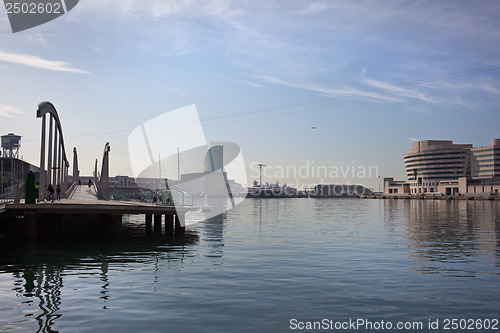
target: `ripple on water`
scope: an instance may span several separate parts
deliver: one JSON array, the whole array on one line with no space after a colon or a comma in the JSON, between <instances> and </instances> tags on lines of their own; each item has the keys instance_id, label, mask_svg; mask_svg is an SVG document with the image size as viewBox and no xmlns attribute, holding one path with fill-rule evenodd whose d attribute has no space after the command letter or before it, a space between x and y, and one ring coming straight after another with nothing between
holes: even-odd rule
<instances>
[{"instance_id":1,"label":"ripple on water","mask_svg":"<svg viewBox=\"0 0 500 333\"><path fill-rule=\"evenodd\" d=\"M318 320L325 318L339 321L359 318L396 321L418 320L425 321L429 318L491 318L496 316L500 300L498 277L500 270L499 232L500 210L498 203L394 200L335 200L292 199L288 200L247 200L221 219L214 219L189 226L184 240L146 235L140 215L128 218L120 241L87 240L66 242L33 248L20 246L5 248L0 255L0 324L2 330L41 331L100 331L145 332L168 331L176 332L216 330L222 332L247 331L289 331L289 319Z\"/></svg>"}]
</instances>

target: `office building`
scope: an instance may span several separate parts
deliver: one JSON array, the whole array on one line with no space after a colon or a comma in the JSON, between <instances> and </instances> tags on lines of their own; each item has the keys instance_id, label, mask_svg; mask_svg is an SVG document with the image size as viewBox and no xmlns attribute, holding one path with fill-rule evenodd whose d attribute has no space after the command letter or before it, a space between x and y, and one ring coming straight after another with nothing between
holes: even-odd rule
<instances>
[{"instance_id":1,"label":"office building","mask_svg":"<svg viewBox=\"0 0 500 333\"><path fill-rule=\"evenodd\" d=\"M475 194L488 195L497 193L500 186L500 139L493 139L490 146L482 147L474 147L470 144L455 144L451 141L437 140L426 140L414 142L408 153L403 155L408 182L395 181L391 178L384 179L384 193L391 194L429 194L438 193L448 195L465 194Z\"/></svg>"}]
</instances>

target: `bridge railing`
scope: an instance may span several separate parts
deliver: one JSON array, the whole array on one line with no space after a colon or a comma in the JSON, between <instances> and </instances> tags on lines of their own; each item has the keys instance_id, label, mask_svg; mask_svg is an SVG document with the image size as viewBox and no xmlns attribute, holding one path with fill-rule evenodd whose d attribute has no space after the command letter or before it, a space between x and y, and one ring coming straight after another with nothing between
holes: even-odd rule
<instances>
[{"instance_id":1,"label":"bridge railing","mask_svg":"<svg viewBox=\"0 0 500 333\"><path fill-rule=\"evenodd\" d=\"M67 191L65 191L64 196L64 198L69 198L73 193L76 189L77 185L78 186L77 182L73 182L69 187Z\"/></svg>"},{"instance_id":2,"label":"bridge railing","mask_svg":"<svg viewBox=\"0 0 500 333\"><path fill-rule=\"evenodd\" d=\"M169 187L172 198L176 204L185 206L190 205L188 206L193 206L194 204L194 195L191 193L181 189L174 187Z\"/></svg>"},{"instance_id":3,"label":"bridge railing","mask_svg":"<svg viewBox=\"0 0 500 333\"><path fill-rule=\"evenodd\" d=\"M15 195L14 193L2 193L4 194L0 194L0 205L12 202L14 201Z\"/></svg>"}]
</instances>

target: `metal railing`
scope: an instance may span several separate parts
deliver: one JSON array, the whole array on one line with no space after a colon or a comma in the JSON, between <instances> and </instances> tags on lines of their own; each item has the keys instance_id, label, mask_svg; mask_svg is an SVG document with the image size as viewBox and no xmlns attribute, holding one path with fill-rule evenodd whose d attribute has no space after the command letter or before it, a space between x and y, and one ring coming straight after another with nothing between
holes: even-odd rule
<instances>
[{"instance_id":1,"label":"metal railing","mask_svg":"<svg viewBox=\"0 0 500 333\"><path fill-rule=\"evenodd\" d=\"M186 205L193 206L194 204L194 195L191 193L181 189L174 187L170 186L170 191L172 198L177 205L179 205L188 206Z\"/></svg>"},{"instance_id":2,"label":"metal railing","mask_svg":"<svg viewBox=\"0 0 500 333\"><path fill-rule=\"evenodd\" d=\"M69 187L67 191L65 192L64 197L65 198L70 198L73 194L76 189L78 184L75 182L73 182Z\"/></svg>"},{"instance_id":3,"label":"metal railing","mask_svg":"<svg viewBox=\"0 0 500 333\"><path fill-rule=\"evenodd\" d=\"M14 201L15 196L14 193L2 193L4 194L0 194L0 205L9 203Z\"/></svg>"}]
</instances>

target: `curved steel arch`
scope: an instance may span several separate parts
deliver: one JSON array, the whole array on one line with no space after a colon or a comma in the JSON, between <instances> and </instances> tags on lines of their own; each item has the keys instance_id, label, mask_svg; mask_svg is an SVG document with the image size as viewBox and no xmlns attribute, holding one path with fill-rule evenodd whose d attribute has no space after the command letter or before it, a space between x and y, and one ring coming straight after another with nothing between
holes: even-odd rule
<instances>
[{"instance_id":1,"label":"curved steel arch","mask_svg":"<svg viewBox=\"0 0 500 333\"><path fill-rule=\"evenodd\" d=\"M67 180L69 167L69 163L66 156L62 127L57 111L52 103L46 101L38 104L37 114L37 118L42 118L41 148L40 161L40 184L39 197L42 201L46 195L45 189L48 184L56 185L60 185L63 194L69 186ZM45 153L46 143L46 122L47 114L49 114L48 152L47 157L47 171L45 168L46 157ZM53 132L53 123L55 123L56 128Z\"/></svg>"},{"instance_id":2,"label":"curved steel arch","mask_svg":"<svg viewBox=\"0 0 500 333\"><path fill-rule=\"evenodd\" d=\"M103 157L101 171L100 176L98 176L97 171L97 163L95 173L98 199L103 200L109 200L109 159L110 145L108 141L104 147Z\"/></svg>"}]
</instances>

